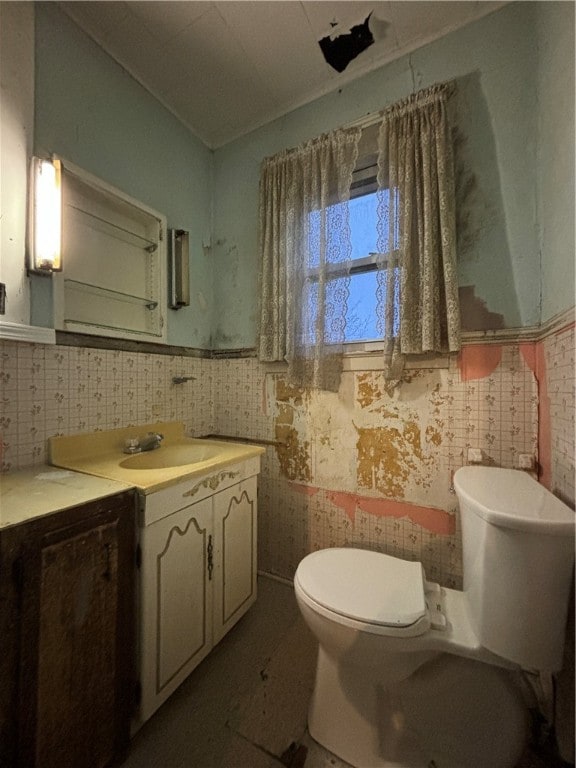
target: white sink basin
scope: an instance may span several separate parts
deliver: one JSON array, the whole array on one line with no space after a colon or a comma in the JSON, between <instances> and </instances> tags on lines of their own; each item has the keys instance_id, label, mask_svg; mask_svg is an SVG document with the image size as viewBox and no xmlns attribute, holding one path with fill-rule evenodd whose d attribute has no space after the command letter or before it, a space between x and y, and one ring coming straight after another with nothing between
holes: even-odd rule
<instances>
[{"instance_id":1,"label":"white sink basin","mask_svg":"<svg viewBox=\"0 0 576 768\"><path fill-rule=\"evenodd\" d=\"M132 470L141 470L162 469L195 464L203 462L216 457L222 452L222 447L218 446L192 444L194 445L174 445L162 446L155 450L139 453L120 461L120 467Z\"/></svg>"}]
</instances>

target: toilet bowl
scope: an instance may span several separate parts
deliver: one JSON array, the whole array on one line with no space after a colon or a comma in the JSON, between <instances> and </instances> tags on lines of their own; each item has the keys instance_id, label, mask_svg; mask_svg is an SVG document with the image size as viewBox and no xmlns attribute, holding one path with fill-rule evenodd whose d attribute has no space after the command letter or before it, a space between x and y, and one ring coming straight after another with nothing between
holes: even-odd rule
<instances>
[{"instance_id":1,"label":"toilet bowl","mask_svg":"<svg viewBox=\"0 0 576 768\"><path fill-rule=\"evenodd\" d=\"M464 592L448 589L427 581L422 565L370 551L355 549L327 549L310 554L300 562L294 581L296 597L303 616L319 643L316 679L308 719L310 733L319 743L357 768L514 768L521 755L528 735L527 686L523 680L523 671L554 670L560 666L573 558L574 513L525 474L512 470L477 467L460 469L454 477L461 508L464 548Z\"/></svg>"},{"instance_id":2,"label":"toilet bowl","mask_svg":"<svg viewBox=\"0 0 576 768\"><path fill-rule=\"evenodd\" d=\"M295 576L295 593L302 615L319 642L316 681L308 719L310 733L318 742L357 768L388 768L399 766L414 768L493 768L516 765L526 740L527 716L516 666L490 653L478 643L468 619L463 593L426 583L420 563L411 563L370 551L351 549L330 549L314 553L303 560ZM474 742L470 735L470 722L482 719L481 733L476 729ZM386 583L394 598L387 604L388 589L379 594L374 585ZM349 610L355 596L362 595L363 609ZM403 605L401 595L404 586L409 597ZM346 580L344 598L339 597L339 589ZM332 581L334 588L331 601L329 585ZM371 581L385 576L386 581Z\"/></svg>"}]
</instances>

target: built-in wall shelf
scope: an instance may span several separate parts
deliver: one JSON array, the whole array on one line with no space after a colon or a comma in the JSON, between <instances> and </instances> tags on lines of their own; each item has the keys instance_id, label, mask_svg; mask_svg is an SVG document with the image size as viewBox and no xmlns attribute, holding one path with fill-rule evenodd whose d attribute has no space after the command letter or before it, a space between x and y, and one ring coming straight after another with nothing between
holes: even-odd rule
<instances>
[{"instance_id":1,"label":"built-in wall shelf","mask_svg":"<svg viewBox=\"0 0 576 768\"><path fill-rule=\"evenodd\" d=\"M107 299L129 303L144 307L149 310L157 309L158 301L150 298L141 297L102 287L74 280L65 279L65 286L67 290L74 291L78 291L85 294L102 297Z\"/></svg>"},{"instance_id":2,"label":"built-in wall shelf","mask_svg":"<svg viewBox=\"0 0 576 768\"><path fill-rule=\"evenodd\" d=\"M63 231L63 272L54 276L54 313L56 329L131 339L166 341L164 310L166 303L166 222L164 216L66 161L62 161Z\"/></svg>"},{"instance_id":3,"label":"built-in wall shelf","mask_svg":"<svg viewBox=\"0 0 576 768\"><path fill-rule=\"evenodd\" d=\"M152 253L157 249L158 245L156 242L100 217L95 214L69 203L69 212L77 214L81 217L84 217L84 222L86 226L98 231L101 231L107 235L116 238L137 248L141 248L146 251Z\"/></svg>"},{"instance_id":4,"label":"built-in wall shelf","mask_svg":"<svg viewBox=\"0 0 576 768\"><path fill-rule=\"evenodd\" d=\"M158 307L159 302L155 299L142 297L74 280L64 279L65 308L68 315L64 319L67 329L80 325L103 329L108 329L133 333L160 336L161 330L154 318L154 312Z\"/></svg>"}]
</instances>

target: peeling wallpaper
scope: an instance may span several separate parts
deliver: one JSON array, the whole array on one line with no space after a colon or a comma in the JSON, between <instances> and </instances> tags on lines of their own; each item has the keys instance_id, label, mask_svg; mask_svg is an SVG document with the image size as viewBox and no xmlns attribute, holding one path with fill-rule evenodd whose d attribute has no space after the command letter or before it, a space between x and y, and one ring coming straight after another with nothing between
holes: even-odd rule
<instances>
[{"instance_id":1,"label":"peeling wallpaper","mask_svg":"<svg viewBox=\"0 0 576 768\"><path fill-rule=\"evenodd\" d=\"M277 366L264 366L253 358L213 360L72 347L0 342L1 427L4 471L44 462L47 436L141 424L156 420L183 420L191 435L217 433L275 441L279 444L267 448L259 483L259 568L290 579L300 559L310 551L331 546L359 546L423 562L428 578L450 586L460 587L462 574L460 527L456 497L452 491L452 473L467 461L467 448L481 448L485 463L508 467L516 466L519 453L532 453L542 464L544 483L574 507L574 329L573 325L537 344L470 345L444 369L407 370L402 386L393 397L386 396L379 371L344 372L339 393L311 392L290 386ZM173 375L195 376L195 380L182 385L172 385Z\"/></svg>"},{"instance_id":2,"label":"peeling wallpaper","mask_svg":"<svg viewBox=\"0 0 576 768\"><path fill-rule=\"evenodd\" d=\"M482 368L485 347L467 348L467 359L478 358L475 368L484 371L482 378L466 381L461 372L462 360L453 359L448 369L408 370L401 388L392 398L385 394L381 373L373 371L344 372L339 393L312 392L288 386L283 375L267 369L254 359L226 360L217 375L221 390L215 398L217 431L282 442L267 451L260 480L259 563L263 570L290 577L305 553L329 546L360 546L423 562L428 577L450 586L460 586L462 575L460 530L456 498L452 491L452 473L466 462L468 446L482 449L486 463L509 467L516 466L518 453L537 454L538 398L536 378L516 344L498 347L498 361L494 366L492 355ZM257 424L249 416L264 392L265 418Z\"/></svg>"}]
</instances>

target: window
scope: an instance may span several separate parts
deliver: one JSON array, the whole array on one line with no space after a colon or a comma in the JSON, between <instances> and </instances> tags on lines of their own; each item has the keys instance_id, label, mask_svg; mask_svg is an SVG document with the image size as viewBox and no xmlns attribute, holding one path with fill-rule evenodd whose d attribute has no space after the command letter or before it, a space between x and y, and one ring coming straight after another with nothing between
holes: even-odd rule
<instances>
[{"instance_id":1,"label":"window","mask_svg":"<svg viewBox=\"0 0 576 768\"><path fill-rule=\"evenodd\" d=\"M388 392L399 384L406 356L459 351L460 347L460 321L456 259L455 210L451 132L448 116L448 101L455 84L442 82L386 107L373 124L338 129L263 160L260 184L261 309L258 354L261 362L288 361L288 377L300 386L338 392L345 343L376 341L383 349L382 365Z\"/></svg>"},{"instance_id":2,"label":"window","mask_svg":"<svg viewBox=\"0 0 576 768\"><path fill-rule=\"evenodd\" d=\"M378 298L380 290L385 293L388 274L385 268L387 254L378 251L378 205L389 208L389 190L383 190L378 196L376 178L377 166L373 163L355 170L353 177L350 201L329 206L323 211L312 211L309 215L308 269L306 283L306 318L315 318L318 311L318 285L322 237L325 238L328 262L326 294L327 316L331 302L339 300L339 295L345 288L344 282L349 279L347 309L344 327L325 324L325 343L345 342L350 343L379 340L383 338L384 332L378 313ZM351 251L350 256L352 263L351 270L347 270L339 241L343 226L350 228ZM304 322L303 336L306 343L311 344L315 343L315 328L313 324ZM399 282L396 280L394 335L399 331ZM396 214L394 244L397 250L399 241L398 218ZM383 217L385 230L387 220Z\"/></svg>"}]
</instances>

